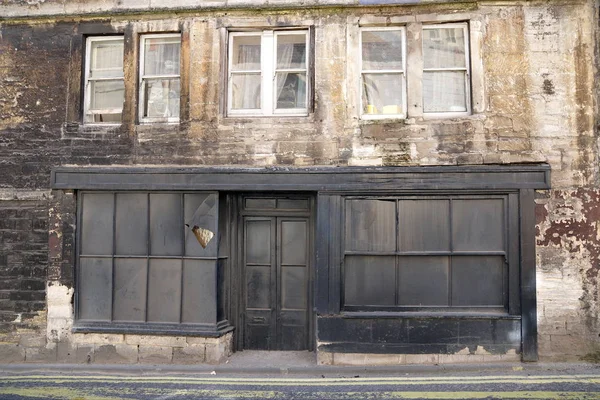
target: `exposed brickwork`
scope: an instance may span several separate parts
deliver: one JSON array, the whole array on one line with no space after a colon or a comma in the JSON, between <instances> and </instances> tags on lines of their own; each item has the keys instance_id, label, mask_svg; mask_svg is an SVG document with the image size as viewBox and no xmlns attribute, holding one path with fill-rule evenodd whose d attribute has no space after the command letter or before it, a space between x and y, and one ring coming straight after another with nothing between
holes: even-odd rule
<instances>
[{"instance_id":1,"label":"exposed brickwork","mask_svg":"<svg viewBox=\"0 0 600 400\"><path fill-rule=\"evenodd\" d=\"M594 87L599 87L594 66L598 45L592 41L598 33L598 5L592 0L498 3L483 1L376 7L339 7L340 1L306 0L300 8L287 2L221 1L189 10L179 1L168 3L177 13L146 13L153 3L148 0L131 0L118 5L102 0L86 2L67 0L2 2L0 14L22 19L3 19L0 28L0 190L48 191L51 168L62 165L251 165L255 166L366 165L402 166L547 162L552 166L552 193L538 195L537 243L539 339L541 357L581 356L599 350L598 238L598 163ZM107 359L144 361L161 357L170 361L209 358L208 347L161 345L158 352L139 348L140 344L99 342L78 344L71 342L76 193L55 192L50 199L0 200L0 343L0 358L8 362L56 360L82 362ZM482 70L473 74L473 107L473 115L464 118L361 121L356 48L359 23L383 25L453 20L470 20L472 57ZM230 118L223 115L223 54L221 31L228 27L269 26L312 26L315 40L314 112L307 117L281 118ZM182 70L183 94L183 119L179 125L136 125L137 35L143 32L183 31L185 66ZM81 125L81 73L84 34L123 33L126 39L124 124L120 127L93 127ZM46 316L46 276L53 311ZM108 10L114 11L109 20L97 17Z\"/></svg>"},{"instance_id":2,"label":"exposed brickwork","mask_svg":"<svg viewBox=\"0 0 600 400\"><path fill-rule=\"evenodd\" d=\"M46 310L46 299L45 295L48 251L47 201L0 201L0 333L3 338L2 342L19 342L19 332L28 331L43 333L46 325L40 324L38 316Z\"/></svg>"}]
</instances>

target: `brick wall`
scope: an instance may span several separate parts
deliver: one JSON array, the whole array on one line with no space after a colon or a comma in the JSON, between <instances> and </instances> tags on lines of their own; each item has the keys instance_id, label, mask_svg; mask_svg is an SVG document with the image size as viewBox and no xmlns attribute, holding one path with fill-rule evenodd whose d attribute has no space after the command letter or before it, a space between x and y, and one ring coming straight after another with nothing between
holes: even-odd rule
<instances>
[{"instance_id":1,"label":"brick wall","mask_svg":"<svg viewBox=\"0 0 600 400\"><path fill-rule=\"evenodd\" d=\"M45 335L46 285L46 278L48 259L48 247L47 200L9 200L0 202L0 348L4 360L13 361L24 361L25 347L32 344L36 346L44 342Z\"/></svg>"}]
</instances>

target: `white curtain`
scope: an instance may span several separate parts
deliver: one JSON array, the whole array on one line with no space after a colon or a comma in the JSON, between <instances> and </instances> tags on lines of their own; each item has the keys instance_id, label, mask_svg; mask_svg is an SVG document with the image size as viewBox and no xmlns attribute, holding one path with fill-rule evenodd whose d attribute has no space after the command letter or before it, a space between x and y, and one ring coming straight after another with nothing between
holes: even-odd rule
<instances>
[{"instance_id":1,"label":"white curtain","mask_svg":"<svg viewBox=\"0 0 600 400\"><path fill-rule=\"evenodd\" d=\"M251 74L243 74L237 73L233 75L234 95L234 102L233 107L236 109L255 109L260 108L260 75L255 73ZM257 60L260 60L260 46L256 45L239 45L237 65L255 64Z\"/></svg>"},{"instance_id":2,"label":"white curtain","mask_svg":"<svg viewBox=\"0 0 600 400\"><path fill-rule=\"evenodd\" d=\"M277 64L278 68L281 67L288 68L291 66L291 62L294 48L294 44L290 43L290 44L278 44ZM277 99L279 99L285 86L284 85L287 79L288 75L287 73L279 73L277 79ZM297 88L288 87L286 90L291 89L296 93ZM296 94L293 96L296 97Z\"/></svg>"}]
</instances>

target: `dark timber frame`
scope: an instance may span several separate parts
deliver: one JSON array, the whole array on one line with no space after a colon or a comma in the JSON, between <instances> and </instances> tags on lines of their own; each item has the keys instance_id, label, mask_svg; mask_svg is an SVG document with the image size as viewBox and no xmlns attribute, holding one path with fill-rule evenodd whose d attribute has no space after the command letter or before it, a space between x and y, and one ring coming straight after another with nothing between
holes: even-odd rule
<instances>
[{"instance_id":1,"label":"dark timber frame","mask_svg":"<svg viewBox=\"0 0 600 400\"><path fill-rule=\"evenodd\" d=\"M391 168L365 167L279 168L200 168L168 167L148 168L124 167L60 167L51 172L52 189L79 190L168 190L242 192L316 192L316 250L314 307L318 316L337 316L337 322L332 318L323 318L323 329L330 329L342 319L349 320L369 317L371 322L393 318L404 318L403 314L374 312L343 316L340 309L341 290L339 265L341 260L340 248L330 244L342 242L343 196L368 194L383 195L459 193L501 193L508 196L510 214L518 212L519 241L509 244L516 253L518 247L520 275L512 281L511 290L518 288L520 304L509 304L510 313L505 320L520 322L521 336L520 350L524 361L537 361L537 340L535 274L535 234L534 189L550 189L550 168L547 164L534 165L405 167ZM428 318L444 321L448 314L417 312L411 314L410 318ZM354 348L345 348L349 352L366 352L367 346ZM463 315L454 313L452 318L461 317L468 320L474 316L468 312ZM489 316L486 321L475 322L496 324L497 317ZM474 318L485 319L481 314ZM409 344L400 346L401 351ZM387 349L379 346L383 352Z\"/></svg>"},{"instance_id":2,"label":"dark timber frame","mask_svg":"<svg viewBox=\"0 0 600 400\"><path fill-rule=\"evenodd\" d=\"M311 311L314 307L314 285L309 284L314 281L315 251L314 247L315 239L315 196L311 193L303 193L299 198L299 194L283 193L246 192L232 195L236 202L236 206L231 215L231 224L235 227L237 234L231 235L232 244L231 248L236 250L232 252L232 256L238 261L232 264L232 282L231 293L237 293L232 300L236 311L231 313L231 322L236 328L234 343L236 350L244 349L244 326L243 315L245 299L245 289L242 284L245 280L245 272L243 262L243 254L244 230L237 227L243 227L243 217L258 217L263 216L274 217L299 217L308 219L308 252L309 256L308 263L308 309L310 314L307 318L308 334L308 350L314 350L315 315ZM275 209L271 210L257 209L245 210L243 203L246 198L304 199L308 199L308 210L281 210Z\"/></svg>"}]
</instances>

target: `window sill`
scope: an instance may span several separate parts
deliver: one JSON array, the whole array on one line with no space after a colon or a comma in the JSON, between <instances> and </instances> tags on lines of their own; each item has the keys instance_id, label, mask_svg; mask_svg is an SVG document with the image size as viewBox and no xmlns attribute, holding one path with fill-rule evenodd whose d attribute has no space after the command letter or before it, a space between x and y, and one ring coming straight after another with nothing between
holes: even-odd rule
<instances>
[{"instance_id":1,"label":"window sill","mask_svg":"<svg viewBox=\"0 0 600 400\"><path fill-rule=\"evenodd\" d=\"M472 114L469 112L442 112L438 113L423 113L422 119L426 120L445 119L443 120L457 118L469 117L474 114Z\"/></svg>"},{"instance_id":2,"label":"window sill","mask_svg":"<svg viewBox=\"0 0 600 400\"><path fill-rule=\"evenodd\" d=\"M221 123L225 125L234 125L242 123L253 124L281 124L290 125L310 123L315 122L314 114L310 113L301 115L296 114L290 115L279 114L266 116L264 115L229 115L221 117Z\"/></svg>"},{"instance_id":3,"label":"window sill","mask_svg":"<svg viewBox=\"0 0 600 400\"><path fill-rule=\"evenodd\" d=\"M371 121L392 120L396 121L401 120L406 120L407 118L408 117L404 114L364 114L360 116L360 120L363 121Z\"/></svg>"},{"instance_id":4,"label":"window sill","mask_svg":"<svg viewBox=\"0 0 600 400\"><path fill-rule=\"evenodd\" d=\"M434 114L415 116L399 116L397 117L391 116L383 118L363 118L362 115L359 119L359 124L364 125L391 124L393 123L405 125L426 124L438 123L452 121L456 122L474 120L484 120L485 118L484 114L450 113L445 114Z\"/></svg>"},{"instance_id":5,"label":"window sill","mask_svg":"<svg viewBox=\"0 0 600 400\"><path fill-rule=\"evenodd\" d=\"M84 123L80 125L83 127L91 128L104 127L118 127L122 125L122 123Z\"/></svg>"},{"instance_id":6,"label":"window sill","mask_svg":"<svg viewBox=\"0 0 600 400\"><path fill-rule=\"evenodd\" d=\"M227 118L266 118L289 117L305 117L309 116L309 112L303 111L305 112L287 113L283 113L285 112L271 114L253 113L234 113L230 112L224 117Z\"/></svg>"},{"instance_id":7,"label":"window sill","mask_svg":"<svg viewBox=\"0 0 600 400\"><path fill-rule=\"evenodd\" d=\"M123 123L113 124L99 124L75 122L67 122L63 126L64 137L82 137L93 138L94 136L117 135L123 131Z\"/></svg>"},{"instance_id":8,"label":"window sill","mask_svg":"<svg viewBox=\"0 0 600 400\"><path fill-rule=\"evenodd\" d=\"M175 120L157 119L159 120L148 120L144 119L139 121L138 125L142 126L145 125L177 125L181 124L179 119Z\"/></svg>"},{"instance_id":9,"label":"window sill","mask_svg":"<svg viewBox=\"0 0 600 400\"><path fill-rule=\"evenodd\" d=\"M481 310L465 311L427 311L422 311L341 311L341 317L350 319L381 318L392 318L396 319L401 318L431 318L450 319L454 318L461 319L494 319L517 320L521 320L521 315L511 315L504 311L485 311Z\"/></svg>"}]
</instances>

